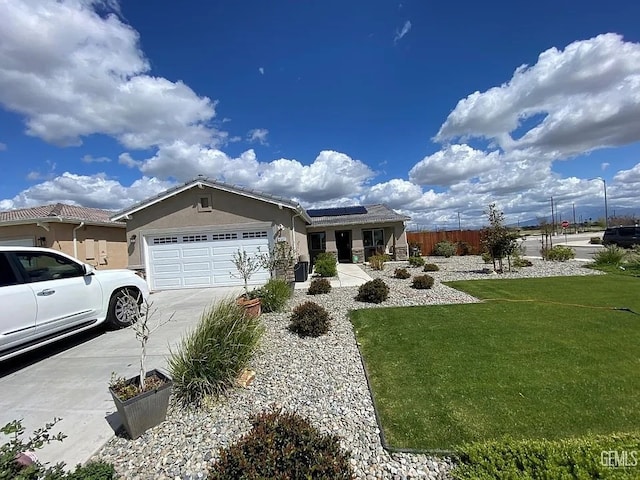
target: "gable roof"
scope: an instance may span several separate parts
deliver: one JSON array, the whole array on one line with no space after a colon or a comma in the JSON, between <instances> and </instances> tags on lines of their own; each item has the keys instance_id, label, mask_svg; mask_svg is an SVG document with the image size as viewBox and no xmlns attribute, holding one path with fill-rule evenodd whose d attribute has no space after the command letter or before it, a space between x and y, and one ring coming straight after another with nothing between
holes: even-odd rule
<instances>
[{"instance_id":1,"label":"gable roof","mask_svg":"<svg viewBox=\"0 0 640 480\"><path fill-rule=\"evenodd\" d=\"M78 224L82 222L97 225L101 225L126 228L126 223L111 220L111 216L113 212L105 210L57 203L48 205L5 211L0 211L0 225L21 224L25 224L41 222L57 222Z\"/></svg>"},{"instance_id":2,"label":"gable roof","mask_svg":"<svg viewBox=\"0 0 640 480\"><path fill-rule=\"evenodd\" d=\"M367 224L390 222L401 222L410 220L410 217L399 214L390 208L383 204L375 204L371 205L364 205L366 213L347 214L318 216L312 216L311 227L322 226L339 226L344 225Z\"/></svg>"},{"instance_id":3,"label":"gable roof","mask_svg":"<svg viewBox=\"0 0 640 480\"><path fill-rule=\"evenodd\" d=\"M111 219L115 221L125 219L127 216L151 206L159 202L195 187L207 187L232 193L269 203L288 208L299 214L307 223L311 223L311 219L300 205L300 204L291 200L244 187L233 185L203 176L200 176L190 181L167 190L157 195L144 200L126 209L120 211L112 215Z\"/></svg>"}]
</instances>

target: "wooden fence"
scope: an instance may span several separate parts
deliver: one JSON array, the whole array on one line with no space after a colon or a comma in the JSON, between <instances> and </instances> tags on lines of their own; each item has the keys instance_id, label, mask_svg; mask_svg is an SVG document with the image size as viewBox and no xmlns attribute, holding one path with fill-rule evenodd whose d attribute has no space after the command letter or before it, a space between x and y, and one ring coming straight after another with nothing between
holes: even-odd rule
<instances>
[{"instance_id":1,"label":"wooden fence","mask_svg":"<svg viewBox=\"0 0 640 480\"><path fill-rule=\"evenodd\" d=\"M481 232L478 230L456 230L454 231L443 231L431 232L427 231L415 232L407 232L407 238L410 248L411 255L411 245L416 244L420 247L421 255L430 255L432 252L436 243L443 241L448 241L453 243L464 242L470 246L470 250L469 254L479 254L481 251ZM458 254L463 253L458 244Z\"/></svg>"}]
</instances>

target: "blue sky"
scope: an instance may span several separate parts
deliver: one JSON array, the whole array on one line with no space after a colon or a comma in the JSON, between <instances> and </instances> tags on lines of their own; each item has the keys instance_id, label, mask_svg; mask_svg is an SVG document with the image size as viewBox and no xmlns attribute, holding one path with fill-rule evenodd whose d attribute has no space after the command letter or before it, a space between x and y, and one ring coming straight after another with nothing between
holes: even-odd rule
<instances>
[{"instance_id":1,"label":"blue sky","mask_svg":"<svg viewBox=\"0 0 640 480\"><path fill-rule=\"evenodd\" d=\"M200 174L298 200L307 208L382 202L412 217L415 224L426 228L456 226L458 211L465 225L479 225L488 203L496 202L511 222L548 214L548 199L552 195L565 210L574 203L578 212L602 206L602 182L588 179L600 176L606 180L610 208L640 209L640 3L630 1L518 2L325 1L321 2L244 1L212 2L66 0L62 1L0 0L0 160L6 173L0 183L0 210L60 202L117 210Z\"/></svg>"}]
</instances>

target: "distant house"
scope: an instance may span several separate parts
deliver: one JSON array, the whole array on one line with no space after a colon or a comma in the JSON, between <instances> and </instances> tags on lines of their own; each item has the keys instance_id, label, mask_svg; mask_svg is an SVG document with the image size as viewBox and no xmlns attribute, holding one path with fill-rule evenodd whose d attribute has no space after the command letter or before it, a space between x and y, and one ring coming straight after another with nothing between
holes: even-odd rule
<instances>
[{"instance_id":1,"label":"distant house","mask_svg":"<svg viewBox=\"0 0 640 480\"><path fill-rule=\"evenodd\" d=\"M340 261L361 263L377 252L388 253L394 258L403 259L407 258L407 243L404 222L410 218L400 215L384 205L371 205L348 208L307 211L296 202L288 199L202 177L198 177L114 214L110 220L126 223L130 268L144 272L151 288L155 290L197 287L241 285L242 280L236 276L232 258L237 249L244 249L249 253L266 252L277 242L285 240L291 243L297 255L313 256L322 251L333 252ZM256 273L251 280L253 284L263 284L270 275L264 270Z\"/></svg>"},{"instance_id":2,"label":"distant house","mask_svg":"<svg viewBox=\"0 0 640 480\"><path fill-rule=\"evenodd\" d=\"M59 250L100 269L126 268L128 264L128 249L125 223L110 220L112 212L99 209L82 207L58 203L56 204L0 212L0 245L39 246Z\"/></svg>"}]
</instances>

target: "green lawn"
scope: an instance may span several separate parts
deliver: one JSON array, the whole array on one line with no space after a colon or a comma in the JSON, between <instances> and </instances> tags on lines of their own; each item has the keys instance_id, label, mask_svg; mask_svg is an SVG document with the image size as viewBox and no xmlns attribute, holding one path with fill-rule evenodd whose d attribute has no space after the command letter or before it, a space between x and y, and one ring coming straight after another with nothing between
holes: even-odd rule
<instances>
[{"instance_id":1,"label":"green lawn","mask_svg":"<svg viewBox=\"0 0 640 480\"><path fill-rule=\"evenodd\" d=\"M498 439L508 435L517 439L556 439L591 434L637 431L640 411L640 316L628 312L614 311L611 307L625 307L640 312L640 278L604 275L600 276L454 282L449 285L484 299L506 299L466 305L366 309L352 312L352 320L365 362L386 439L391 447L433 450L450 449L464 442Z\"/></svg>"}]
</instances>

